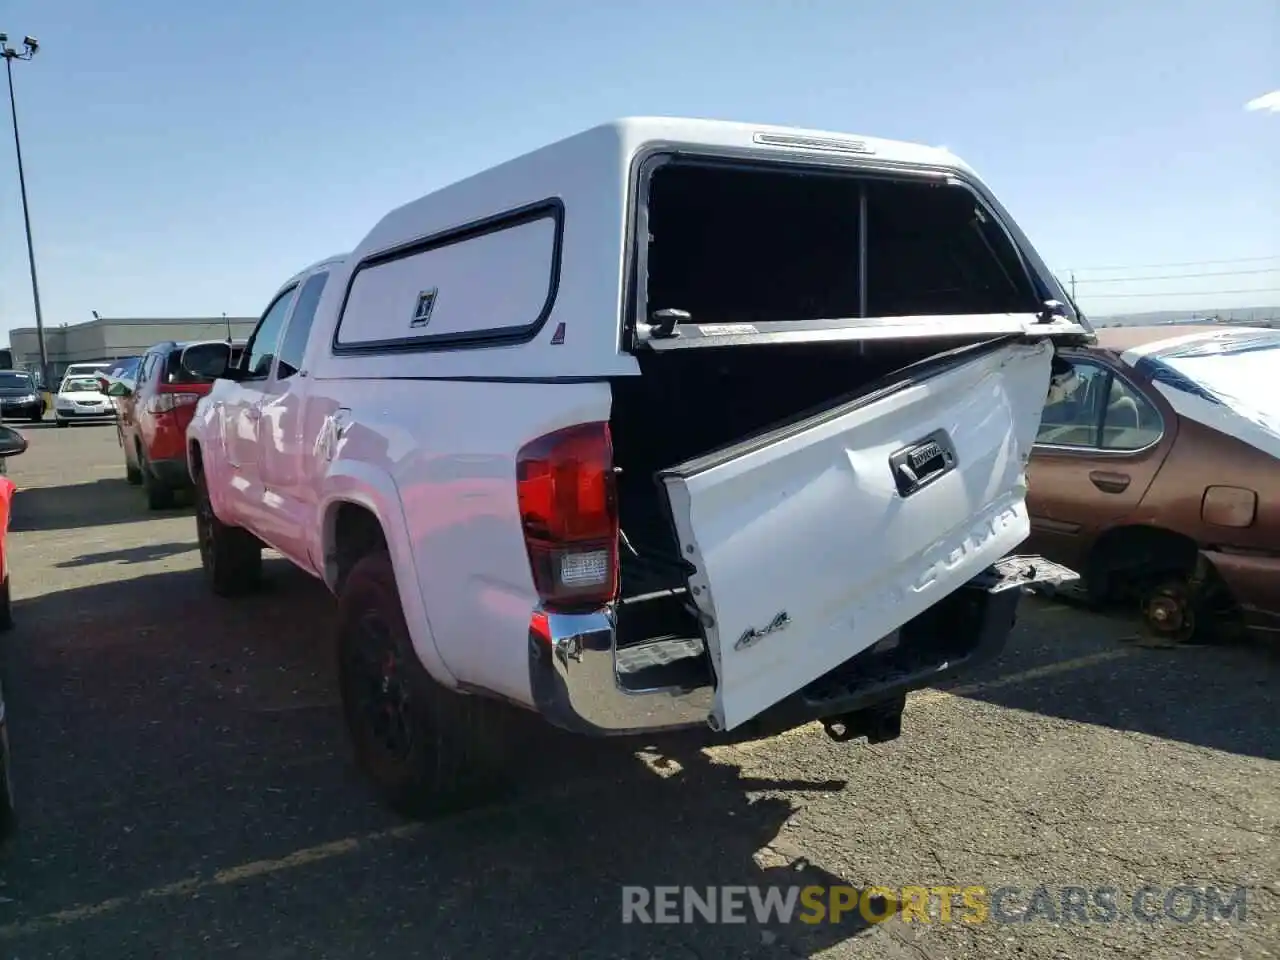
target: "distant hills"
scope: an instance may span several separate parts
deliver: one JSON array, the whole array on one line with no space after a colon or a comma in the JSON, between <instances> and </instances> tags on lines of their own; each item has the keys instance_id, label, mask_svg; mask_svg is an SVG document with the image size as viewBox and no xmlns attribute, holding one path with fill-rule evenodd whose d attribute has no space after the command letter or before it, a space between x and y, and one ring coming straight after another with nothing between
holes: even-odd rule
<instances>
[{"instance_id":1,"label":"distant hills","mask_svg":"<svg viewBox=\"0 0 1280 960\"><path fill-rule=\"evenodd\" d=\"M1218 321L1227 323L1234 322L1275 326L1280 326L1280 305L1239 308L1204 308L1192 310L1175 310L1103 315L1095 315L1084 309L1093 326L1123 326L1174 323L1196 320Z\"/></svg>"}]
</instances>

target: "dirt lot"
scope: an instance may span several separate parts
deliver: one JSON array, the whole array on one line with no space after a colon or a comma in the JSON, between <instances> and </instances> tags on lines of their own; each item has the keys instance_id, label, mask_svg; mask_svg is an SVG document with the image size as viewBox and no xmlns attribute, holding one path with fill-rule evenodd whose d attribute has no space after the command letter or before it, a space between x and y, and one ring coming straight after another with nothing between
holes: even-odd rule
<instances>
[{"instance_id":1,"label":"dirt lot","mask_svg":"<svg viewBox=\"0 0 1280 960\"><path fill-rule=\"evenodd\" d=\"M1135 647L1130 625L1031 600L1003 659L958 687L914 696L902 740L882 746L839 745L808 728L771 741L704 748L688 737L649 752L542 731L511 759L524 780L518 796L459 818L406 826L378 806L352 768L336 708L328 642L332 605L323 589L277 560L268 564L269 589L246 601L216 601L203 590L190 512L147 513L138 490L128 487L112 427L31 428L29 452L9 464L19 492L11 544L17 627L4 643L22 832L0 864L0 956L121 958L590 957L737 957L1214 958L1280 956L1280 660L1265 646L1167 651ZM843 885L1016 886L1023 892L982 923L894 918L870 925L854 910L833 924L622 924L623 885ZM1116 887L1120 910L1114 922L1034 918L1011 923L1041 884L1060 906L1063 887ZM1161 915L1164 891L1179 884L1231 890L1248 885L1245 919L1177 921ZM1128 915L1133 892L1147 883L1161 888L1149 897L1150 923Z\"/></svg>"}]
</instances>

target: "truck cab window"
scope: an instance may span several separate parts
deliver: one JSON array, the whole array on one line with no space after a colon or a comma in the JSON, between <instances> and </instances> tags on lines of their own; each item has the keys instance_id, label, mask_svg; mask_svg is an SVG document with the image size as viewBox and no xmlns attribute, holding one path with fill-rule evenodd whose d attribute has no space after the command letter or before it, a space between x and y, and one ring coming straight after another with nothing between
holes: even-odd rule
<instances>
[{"instance_id":1,"label":"truck cab window","mask_svg":"<svg viewBox=\"0 0 1280 960\"><path fill-rule=\"evenodd\" d=\"M298 296L298 302L283 336L277 357L276 372L277 379L286 379L296 374L302 366L306 346L318 304L327 281L328 272L321 272L312 276L304 283Z\"/></svg>"},{"instance_id":2,"label":"truck cab window","mask_svg":"<svg viewBox=\"0 0 1280 960\"><path fill-rule=\"evenodd\" d=\"M248 344L242 362L242 367L248 375L248 379L264 379L269 376L278 347L285 319L293 302L296 291L296 286L282 293L271 305L261 319Z\"/></svg>"}]
</instances>

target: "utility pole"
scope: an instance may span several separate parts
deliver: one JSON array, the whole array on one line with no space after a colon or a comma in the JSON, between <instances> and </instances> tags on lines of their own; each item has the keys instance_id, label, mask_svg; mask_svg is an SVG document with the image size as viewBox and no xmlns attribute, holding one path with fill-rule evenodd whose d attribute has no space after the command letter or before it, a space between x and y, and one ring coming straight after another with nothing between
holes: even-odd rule
<instances>
[{"instance_id":1,"label":"utility pole","mask_svg":"<svg viewBox=\"0 0 1280 960\"><path fill-rule=\"evenodd\" d=\"M20 53L8 44L8 35L0 32L0 54L5 59L15 147L23 212L40 361L41 384L44 390L50 389L49 370L42 315L26 187L12 74L13 60L31 60L39 48L39 43L35 38L28 36L23 37L24 50Z\"/></svg>"},{"instance_id":2,"label":"utility pole","mask_svg":"<svg viewBox=\"0 0 1280 960\"><path fill-rule=\"evenodd\" d=\"M233 342L232 333L230 322L225 311L222 314L227 336L226 341L229 345Z\"/></svg>"},{"instance_id":3,"label":"utility pole","mask_svg":"<svg viewBox=\"0 0 1280 960\"><path fill-rule=\"evenodd\" d=\"M1071 295L1073 302L1076 298L1076 280L1074 271L1071 271L1070 276L1070 283Z\"/></svg>"}]
</instances>

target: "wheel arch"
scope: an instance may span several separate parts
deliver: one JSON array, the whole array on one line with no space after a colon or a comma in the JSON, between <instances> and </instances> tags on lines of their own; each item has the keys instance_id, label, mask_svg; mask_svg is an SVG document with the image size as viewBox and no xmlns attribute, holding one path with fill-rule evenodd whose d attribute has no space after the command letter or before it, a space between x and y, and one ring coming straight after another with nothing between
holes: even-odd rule
<instances>
[{"instance_id":1,"label":"wheel arch","mask_svg":"<svg viewBox=\"0 0 1280 960\"><path fill-rule=\"evenodd\" d=\"M344 498L333 500L328 506L322 522L324 548L322 556L323 578L335 593L339 592L351 570L359 559L376 549L383 548L390 551L390 545L384 525L377 513L366 501Z\"/></svg>"},{"instance_id":2,"label":"wheel arch","mask_svg":"<svg viewBox=\"0 0 1280 960\"><path fill-rule=\"evenodd\" d=\"M188 469L193 481L198 480L204 472L203 452L199 441L193 438L187 438L187 461Z\"/></svg>"},{"instance_id":3,"label":"wheel arch","mask_svg":"<svg viewBox=\"0 0 1280 960\"><path fill-rule=\"evenodd\" d=\"M1087 562L1088 578L1102 597L1112 595L1120 581L1136 572L1147 578L1182 573L1190 574L1196 570L1201 554L1200 547L1192 537L1163 527L1147 524L1130 524L1110 529L1098 537L1090 551Z\"/></svg>"},{"instance_id":4,"label":"wheel arch","mask_svg":"<svg viewBox=\"0 0 1280 960\"><path fill-rule=\"evenodd\" d=\"M329 589L335 593L341 589L342 579L362 553L378 543L385 545L395 573L398 592L414 647L423 665L438 682L454 689L459 683L440 655L423 599L416 560L396 485L388 474L369 464L357 461L341 461L333 464L324 482L319 504L319 542L315 544L312 560Z\"/></svg>"}]
</instances>

